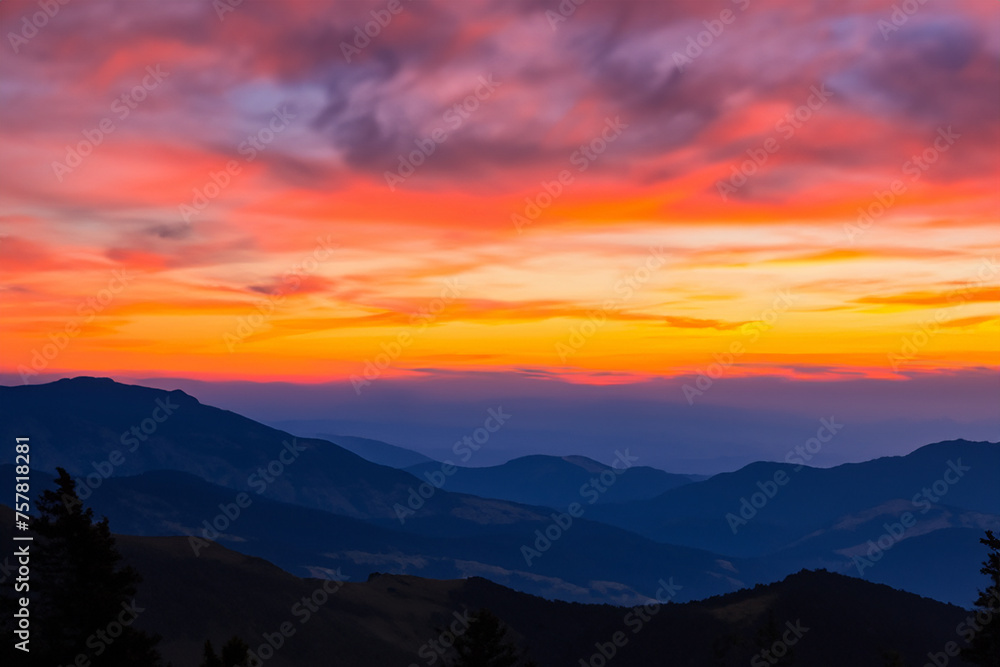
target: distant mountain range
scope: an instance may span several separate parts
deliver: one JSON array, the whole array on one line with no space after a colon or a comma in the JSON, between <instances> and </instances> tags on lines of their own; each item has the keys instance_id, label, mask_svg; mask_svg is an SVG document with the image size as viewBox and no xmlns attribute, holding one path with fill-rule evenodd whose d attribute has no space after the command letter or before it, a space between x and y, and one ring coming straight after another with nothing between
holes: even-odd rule
<instances>
[{"instance_id":1,"label":"distant mountain range","mask_svg":"<svg viewBox=\"0 0 1000 667\"><path fill-rule=\"evenodd\" d=\"M529 592L567 600L633 601L649 594L668 562L671 574L687 581L682 600L734 590L761 577L751 569L743 573L739 562L704 551L658 543L622 529L587 520L592 507L581 497L581 516L569 517L565 507L558 511L456 493L436 488L404 471L371 463L327 441L299 439L235 414L204 405L181 391L168 392L93 378L75 378L44 385L0 388L0 431L8 438L30 433L35 471L63 467L86 483L88 474L98 484L86 500L124 531L147 535L198 534L203 521L211 520L242 491L254 501L220 538L235 549L267 558L298 574L350 562L352 572L379 570L417 573L427 576L486 576ZM97 468L113 476L104 481Z\"/></svg>"},{"instance_id":2,"label":"distant mountain range","mask_svg":"<svg viewBox=\"0 0 1000 667\"><path fill-rule=\"evenodd\" d=\"M952 441L928 445L902 457L890 457L825 469L781 463L762 462L672 490L650 500L594 508L592 518L631 530L660 542L683 545L767 563L772 578L801 567L821 567L895 585L941 600L970 605L980 547L978 540L986 529L1000 530L1000 447L997 443ZM935 563L951 572L946 583L925 565ZM945 530L950 539L940 539L936 532ZM880 542L889 548L871 549Z\"/></svg>"},{"instance_id":3,"label":"distant mountain range","mask_svg":"<svg viewBox=\"0 0 1000 667\"><path fill-rule=\"evenodd\" d=\"M948 642L961 640L955 630L969 614L965 610L883 586L822 571L796 573L777 583L686 604L674 604L669 597L680 582L666 578L659 588L661 601L647 599L648 606L630 608L551 601L521 593L478 577L446 581L396 575L374 575L366 580L349 577L345 583L295 577L261 559L248 557L218 545L194 558L185 537L117 537L124 558L144 575L135 600L143 610L136 627L163 635L161 654L175 665L198 665L206 638L217 646L235 634L242 636L256 654L269 637L281 647L267 654L267 667L321 667L329 664L395 666L441 664L442 631L452 626L461 632L464 614L488 607L511 628L511 636L542 667L596 664L636 667L665 663L677 667L766 665L777 652L794 658L794 663L814 667L879 667L886 664L885 654L896 651L905 665L923 665L929 653L942 653ZM14 528L11 509L0 505L0 537L8 541ZM281 638L278 630L287 622L291 635ZM965 663L952 657L948 664L961 667ZM302 600L316 600L310 609Z\"/></svg>"},{"instance_id":4,"label":"distant mountain range","mask_svg":"<svg viewBox=\"0 0 1000 667\"><path fill-rule=\"evenodd\" d=\"M8 439L30 435L35 474L62 466L80 479L84 496L118 531L140 535L196 535L242 492L253 502L218 535L220 544L268 560L299 576L339 567L356 578L375 570L447 579L478 575L526 592L564 600L632 603L652 594L658 579L671 576L685 586L676 601L693 600L784 577L803 568L821 568L883 582L938 599L968 605L975 595L982 552L977 540L985 528L1000 528L1000 444L959 441L931 444L908 455L819 470L794 463L761 463L699 481L649 468L633 467L622 473L585 457L530 456L487 468L444 469L443 464L424 459L404 470L370 461L334 443L318 439L299 439L236 414L207 406L181 391L169 392L94 378L73 378L36 386L0 387L0 434ZM348 444L384 461L404 462L407 450L353 437Z\"/></svg>"},{"instance_id":5,"label":"distant mountain range","mask_svg":"<svg viewBox=\"0 0 1000 667\"><path fill-rule=\"evenodd\" d=\"M612 467L582 456L561 457L542 455L514 458L503 465L477 468L458 467L449 477L447 488L451 491L563 509L573 502L588 501L591 497L598 504L650 499L666 491L693 482L690 476L668 473L654 468L630 465L625 474L617 475ZM431 475L442 468L440 463L426 462L404 468L421 479ZM600 478L602 473L615 482L602 492ZM618 462L618 468L623 470L626 463Z\"/></svg>"},{"instance_id":6,"label":"distant mountain range","mask_svg":"<svg viewBox=\"0 0 1000 667\"><path fill-rule=\"evenodd\" d=\"M353 436L335 435L323 433L314 433L312 437L333 442L367 460L378 464L401 469L424 464L435 465L441 465L438 461L413 450L368 438Z\"/></svg>"},{"instance_id":7,"label":"distant mountain range","mask_svg":"<svg viewBox=\"0 0 1000 667\"><path fill-rule=\"evenodd\" d=\"M234 490L211 484L191 474L172 471L156 471L134 476L109 478L86 499L98 516L107 516L117 531L138 536L179 535L208 536L211 541L188 541L191 557L217 548L213 542L265 559L297 575L309 576L338 567L354 578L365 578L372 570L440 578L483 576L516 589L547 597L575 601L633 603L652 594L664 569L686 585L677 598L678 602L729 591L762 579L752 568L743 573L741 563L699 550L657 543L618 528L580 519L528 566L520 550L523 544L535 545L534 530L544 530L553 523L543 508L522 508L523 518L479 524L453 520L440 527L441 519L420 519L417 528L404 531L401 526L363 520L272 500L250 493L247 507L239 507ZM54 480L35 472L34 485L51 489ZM0 466L0 479L13 479L13 466Z\"/></svg>"},{"instance_id":8,"label":"distant mountain range","mask_svg":"<svg viewBox=\"0 0 1000 667\"><path fill-rule=\"evenodd\" d=\"M449 491L555 508L561 508L580 500L582 487L611 467L584 456L567 456L533 455L513 459L501 465L472 468L457 465L448 475L447 487ZM321 433L314 433L314 437L332 442L372 462L405 470L422 479L437 475L442 468L442 462L412 450L369 438ZM596 503L610 503L649 499L678 486L707 478L706 476L674 474L650 467L633 465L617 484L597 496Z\"/></svg>"},{"instance_id":9,"label":"distant mountain range","mask_svg":"<svg viewBox=\"0 0 1000 667\"><path fill-rule=\"evenodd\" d=\"M904 501L897 509L910 511L922 517L937 505L961 508L995 516L1000 514L1000 484L995 484L1000 466L1000 446L996 443L957 440L924 446L906 456L883 458L825 469L785 463L758 462L731 473L722 473L702 482L670 490L654 499L624 505L594 509L601 519L637 531L654 539L697 546L745 556L770 554L816 531L835 526L848 528L839 522L851 517L849 528L859 530L859 525L878 516L871 511L895 501Z\"/></svg>"}]
</instances>

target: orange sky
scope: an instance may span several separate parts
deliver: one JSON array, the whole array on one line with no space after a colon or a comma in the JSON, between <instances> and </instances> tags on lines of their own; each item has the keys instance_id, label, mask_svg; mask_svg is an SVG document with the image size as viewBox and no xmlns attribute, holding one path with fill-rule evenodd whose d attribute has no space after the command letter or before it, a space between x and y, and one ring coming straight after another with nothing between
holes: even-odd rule
<instances>
[{"instance_id":1,"label":"orange sky","mask_svg":"<svg viewBox=\"0 0 1000 667\"><path fill-rule=\"evenodd\" d=\"M246 3L219 17L209 3L69 3L25 39L36 4L7 0L0 7L4 44L0 51L0 164L0 272L3 286L0 370L30 382L35 373L149 373L211 379L290 379L309 382L454 370L540 369L581 383L695 374L739 348L727 373L827 379L997 366L1000 320L998 155L1000 27L996 2L929 3L890 32L892 2L847 2L809 9L800 2L587 3L565 21L552 21L542 6L439 2L408 5L347 62L344 49L384 3ZM717 36L703 32L725 9L735 17Z\"/></svg>"}]
</instances>

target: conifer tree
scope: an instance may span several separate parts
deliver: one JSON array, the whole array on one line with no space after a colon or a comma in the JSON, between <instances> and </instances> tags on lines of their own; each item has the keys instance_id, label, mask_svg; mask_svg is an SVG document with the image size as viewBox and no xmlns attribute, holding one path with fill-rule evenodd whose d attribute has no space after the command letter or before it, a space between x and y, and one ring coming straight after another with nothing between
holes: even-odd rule
<instances>
[{"instance_id":1,"label":"conifer tree","mask_svg":"<svg viewBox=\"0 0 1000 667\"><path fill-rule=\"evenodd\" d=\"M203 650L203 659L199 666L200 667L223 667L223 663L215 651L210 640L206 640Z\"/></svg>"},{"instance_id":2,"label":"conifer tree","mask_svg":"<svg viewBox=\"0 0 1000 667\"><path fill-rule=\"evenodd\" d=\"M513 667L519 665L530 667L534 664L518 652L515 646L507 637L507 627L497 616L487 609L483 609L471 616L469 626L465 632L456 639L454 647L458 655L452 663L453 667Z\"/></svg>"},{"instance_id":3,"label":"conifer tree","mask_svg":"<svg viewBox=\"0 0 1000 667\"><path fill-rule=\"evenodd\" d=\"M156 647L159 639L136 629L132 624L143 609L135 600L136 587L141 579L136 569L121 564L122 559L105 518L95 524L92 509L85 509L76 492L74 481L64 469L58 468L57 489L42 492L37 504L39 515L30 525L36 536L32 548L32 583L31 596L33 611L32 663L45 666L73 664L82 653L94 667L157 667L161 664Z\"/></svg>"},{"instance_id":4,"label":"conifer tree","mask_svg":"<svg viewBox=\"0 0 1000 667\"><path fill-rule=\"evenodd\" d=\"M216 654L210 640L206 641L203 652L203 658L199 667L245 667L249 661L249 646L239 637L234 635L222 646L221 656Z\"/></svg>"},{"instance_id":5,"label":"conifer tree","mask_svg":"<svg viewBox=\"0 0 1000 667\"><path fill-rule=\"evenodd\" d=\"M222 646L221 653L221 659L223 667L244 667L249 662L249 647L242 639L237 636L233 636Z\"/></svg>"},{"instance_id":6,"label":"conifer tree","mask_svg":"<svg viewBox=\"0 0 1000 667\"><path fill-rule=\"evenodd\" d=\"M968 646L961 653L962 658L975 664L987 667L1000 667L1000 538L995 537L993 531L987 529L986 537L980 539L980 543L988 547L989 551L980 572L988 577L989 585L980 592L974 604L979 609L971 620L976 624L967 623L973 633Z\"/></svg>"}]
</instances>

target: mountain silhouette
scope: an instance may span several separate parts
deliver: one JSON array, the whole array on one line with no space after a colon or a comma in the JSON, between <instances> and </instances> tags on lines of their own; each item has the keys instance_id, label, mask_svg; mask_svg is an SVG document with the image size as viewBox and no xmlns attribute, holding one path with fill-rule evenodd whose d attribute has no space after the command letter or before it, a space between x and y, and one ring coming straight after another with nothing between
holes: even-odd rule
<instances>
[{"instance_id":1,"label":"mountain silhouette","mask_svg":"<svg viewBox=\"0 0 1000 667\"><path fill-rule=\"evenodd\" d=\"M564 508L594 490L581 493L581 488L590 486L590 481L604 472L613 471L612 467L583 456L565 456L533 455L517 458L498 466L468 468L459 466L449 477L448 489L452 491L508 500L521 503L558 508ZM646 466L630 465L607 490L594 496L596 503L613 503L653 498L668 490L693 482L692 478L685 475L673 474ZM407 471L419 477L440 469L441 463L426 462L406 467ZM618 460L618 468L626 465Z\"/></svg>"},{"instance_id":2,"label":"mountain silhouette","mask_svg":"<svg viewBox=\"0 0 1000 667\"><path fill-rule=\"evenodd\" d=\"M629 603L646 596L659 578L672 575L687 582L677 601L697 599L779 579L803 568L820 568L886 583L941 600L969 605L980 552L976 539L983 529L1000 527L1000 490L994 481L1000 466L1000 445L953 440L926 446L910 454L822 470L798 464L760 462L700 481L647 468L630 468L602 493L582 487L612 469L584 457L527 456L500 466L443 472L442 464L425 461L410 472L371 462L329 441L298 438L236 414L205 405L189 395L93 378L74 378L36 386L0 387L0 432L8 439L31 432L35 475L62 465L82 483L81 493L122 532L143 535L197 535L242 493L253 503L216 538L220 544L268 560L301 577L338 566L358 577L375 570L439 578L482 576L516 589L556 599ZM908 513L915 521L867 567L868 550ZM567 507L574 501L583 512L568 525ZM680 484L650 498L658 485ZM960 574L944 579L935 574L942 568Z\"/></svg>"},{"instance_id":3,"label":"mountain silhouette","mask_svg":"<svg viewBox=\"0 0 1000 667\"><path fill-rule=\"evenodd\" d=\"M323 578L298 578L262 559L247 556L218 545L194 558L185 537L115 536L126 561L144 574L135 599L144 610L135 626L163 636L159 651L175 665L197 664L206 637L217 644L234 635L242 636L255 652L270 641L281 645L265 663L270 667L319 667L330 664L359 665L440 664L440 656L430 646L447 626L468 611L489 608L509 626L518 645L525 647L540 667L575 665L614 648L613 665L641 667L666 662L679 667L746 665L774 644L766 629L772 624L794 641L796 663L813 667L880 666L887 651L898 651L907 664L920 665L957 637L954 629L970 615L965 610L884 586L823 571L801 571L777 583L677 605L663 587L660 602L648 598L647 606L635 608L552 601L512 590L482 578L439 580L400 575L373 575L365 581L328 571ZM0 537L9 538L13 528L13 512L0 505ZM278 631L286 622L293 633L286 637ZM626 641L619 648L613 645L615 634ZM317 600L311 610L303 600ZM967 664L953 658L949 665Z\"/></svg>"}]
</instances>

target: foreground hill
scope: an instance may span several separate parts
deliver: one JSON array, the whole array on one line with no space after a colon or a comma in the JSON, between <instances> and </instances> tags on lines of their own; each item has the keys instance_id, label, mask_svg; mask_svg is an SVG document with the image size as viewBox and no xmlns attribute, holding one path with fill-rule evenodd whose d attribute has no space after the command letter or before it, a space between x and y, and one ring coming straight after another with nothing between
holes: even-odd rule
<instances>
[{"instance_id":1,"label":"foreground hill","mask_svg":"<svg viewBox=\"0 0 1000 667\"><path fill-rule=\"evenodd\" d=\"M898 651L907 665L925 664L928 653L940 653L948 642L961 640L954 630L969 614L961 609L874 584L825 572L800 572L777 583L696 602L661 605L652 601L646 609L554 602L517 592L480 578L443 581L396 575L373 576L370 580L342 583L297 578L262 560L215 547L195 558L184 538L118 536L119 550L143 575L136 602L144 610L136 626L163 635L162 655L177 666L197 664L205 638L217 644L234 634L242 635L256 651L270 637L280 646L266 662L268 667L397 666L441 664L431 644L439 641L441 632L465 612L489 607L509 625L517 642L528 650L541 667L587 664L600 651L616 651L612 663L623 667L668 664L679 667L747 665L783 636L793 640L795 663L815 667L883 667L883 652ZM0 537L8 541L13 522L9 507L0 508ZM668 586L683 586L681 579L665 577ZM293 632L276 640L283 624ZM620 646L612 647L617 632ZM952 658L950 665L965 664Z\"/></svg>"}]
</instances>

